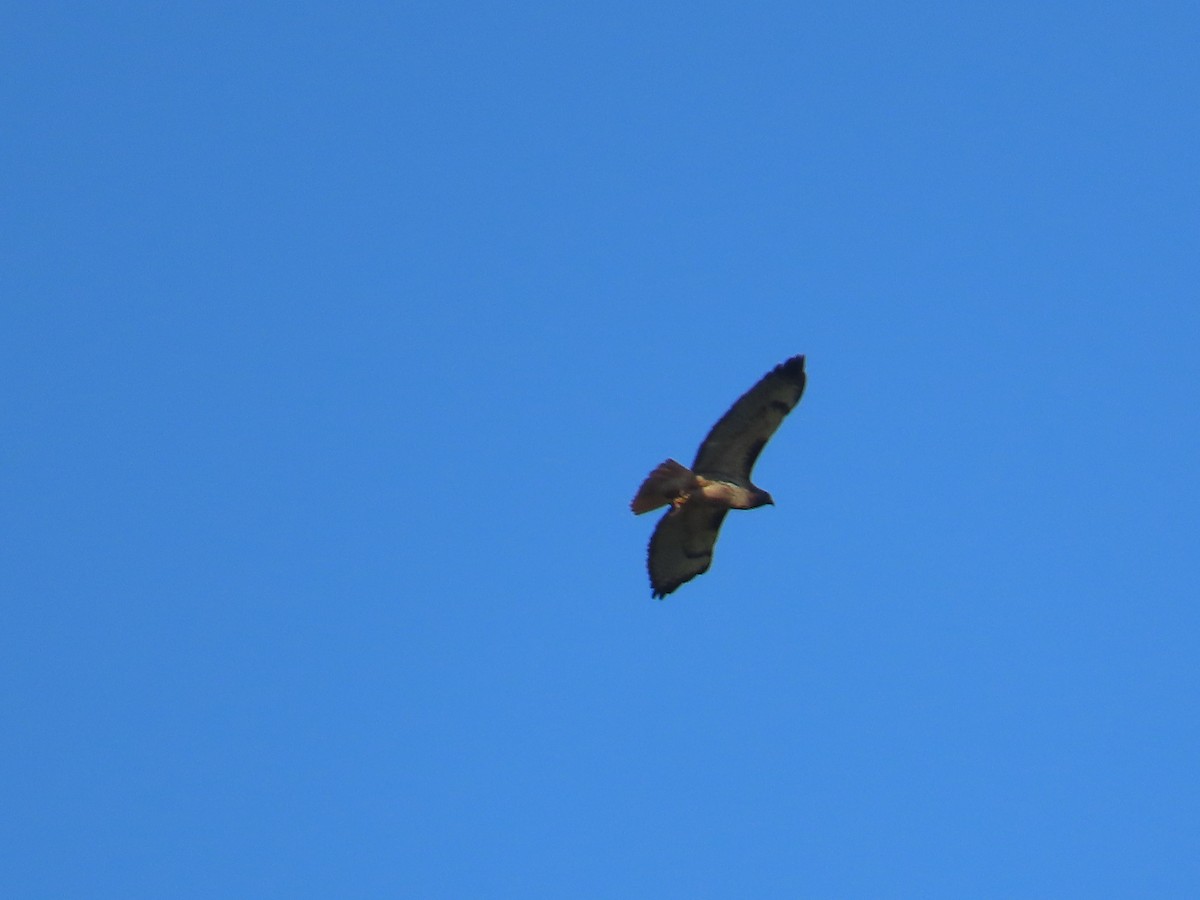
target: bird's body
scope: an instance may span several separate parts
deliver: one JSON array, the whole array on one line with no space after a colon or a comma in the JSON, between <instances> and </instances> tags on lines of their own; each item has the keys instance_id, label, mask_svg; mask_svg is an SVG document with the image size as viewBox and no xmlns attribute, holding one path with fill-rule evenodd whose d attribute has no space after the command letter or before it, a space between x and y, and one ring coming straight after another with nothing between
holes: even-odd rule
<instances>
[{"instance_id":1,"label":"bird's body","mask_svg":"<svg viewBox=\"0 0 1200 900\"><path fill-rule=\"evenodd\" d=\"M685 503L705 503L726 508L748 509L772 502L770 496L745 480L733 480L701 475L668 458L647 477L631 504L631 508L636 515L667 505L672 505L672 513L678 513Z\"/></svg>"},{"instance_id":2,"label":"bird's body","mask_svg":"<svg viewBox=\"0 0 1200 900\"><path fill-rule=\"evenodd\" d=\"M773 504L772 496L751 483L749 475L762 448L803 394L806 381L804 356L796 356L777 366L746 393L722 417L705 438L690 469L669 458L646 478L630 506L636 515L667 505L671 507L657 525L648 549L648 566L653 596L661 598L708 569L720 525L729 509L750 509Z\"/></svg>"}]
</instances>

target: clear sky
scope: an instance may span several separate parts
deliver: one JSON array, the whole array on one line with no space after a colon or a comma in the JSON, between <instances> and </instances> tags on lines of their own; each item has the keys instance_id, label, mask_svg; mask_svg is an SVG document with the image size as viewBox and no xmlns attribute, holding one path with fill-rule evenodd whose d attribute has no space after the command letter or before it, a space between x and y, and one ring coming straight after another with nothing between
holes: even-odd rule
<instances>
[{"instance_id":1,"label":"clear sky","mask_svg":"<svg viewBox=\"0 0 1200 900\"><path fill-rule=\"evenodd\" d=\"M1200 595L1197 383L1200 379L1200 7L1195 3L438 3L10 3L0 17L0 379L2 793L3 897L1200 897ZM728 516L711 571L662 601L651 600L643 558L656 515L634 518L627 506L643 475L669 455L688 462L713 421L765 371L796 352L808 355L809 391L760 458L754 477L778 505Z\"/></svg>"}]
</instances>

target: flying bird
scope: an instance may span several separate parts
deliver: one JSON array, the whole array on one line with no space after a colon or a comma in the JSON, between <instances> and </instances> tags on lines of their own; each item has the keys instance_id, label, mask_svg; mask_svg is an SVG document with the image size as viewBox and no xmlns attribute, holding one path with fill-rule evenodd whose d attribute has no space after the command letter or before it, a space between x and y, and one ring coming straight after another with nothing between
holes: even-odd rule
<instances>
[{"instance_id":1,"label":"flying bird","mask_svg":"<svg viewBox=\"0 0 1200 900\"><path fill-rule=\"evenodd\" d=\"M637 515L665 506L671 506L658 524L649 542L647 562L653 598L662 598L709 568L719 529L729 509L751 509L775 503L770 494L751 483L749 475L761 451L786 416L799 402L806 384L805 357L800 354L780 364L742 395L713 427L701 445L690 469L670 458L654 469L641 485L630 506Z\"/></svg>"}]
</instances>

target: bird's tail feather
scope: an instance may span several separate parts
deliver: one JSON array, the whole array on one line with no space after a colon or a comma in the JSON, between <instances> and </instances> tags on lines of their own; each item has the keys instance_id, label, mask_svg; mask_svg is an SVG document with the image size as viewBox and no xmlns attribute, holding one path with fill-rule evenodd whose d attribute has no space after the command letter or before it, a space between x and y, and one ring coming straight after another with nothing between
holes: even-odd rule
<instances>
[{"instance_id":1,"label":"bird's tail feather","mask_svg":"<svg viewBox=\"0 0 1200 900\"><path fill-rule=\"evenodd\" d=\"M668 459L653 470L640 487L630 506L634 514L641 514L672 503L694 485L695 477L691 470L672 459Z\"/></svg>"}]
</instances>

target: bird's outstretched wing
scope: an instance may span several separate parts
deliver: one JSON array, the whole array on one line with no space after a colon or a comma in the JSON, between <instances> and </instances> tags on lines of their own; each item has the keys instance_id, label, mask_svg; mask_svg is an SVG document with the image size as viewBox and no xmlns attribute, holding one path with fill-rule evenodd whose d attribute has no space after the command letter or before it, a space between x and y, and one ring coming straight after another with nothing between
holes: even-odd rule
<instances>
[{"instance_id":1,"label":"bird's outstretched wing","mask_svg":"<svg viewBox=\"0 0 1200 900\"><path fill-rule=\"evenodd\" d=\"M664 597L686 582L706 571L710 565L719 529L728 509L701 504L686 504L677 511L667 513L659 522L650 540L648 552L648 565L653 597Z\"/></svg>"},{"instance_id":2,"label":"bird's outstretched wing","mask_svg":"<svg viewBox=\"0 0 1200 900\"><path fill-rule=\"evenodd\" d=\"M796 406L802 396L806 382L805 356L798 355L777 366L742 396L733 405L713 427L699 448L691 470L707 475L718 474L738 480L748 480L752 469L761 451L787 414Z\"/></svg>"}]
</instances>

